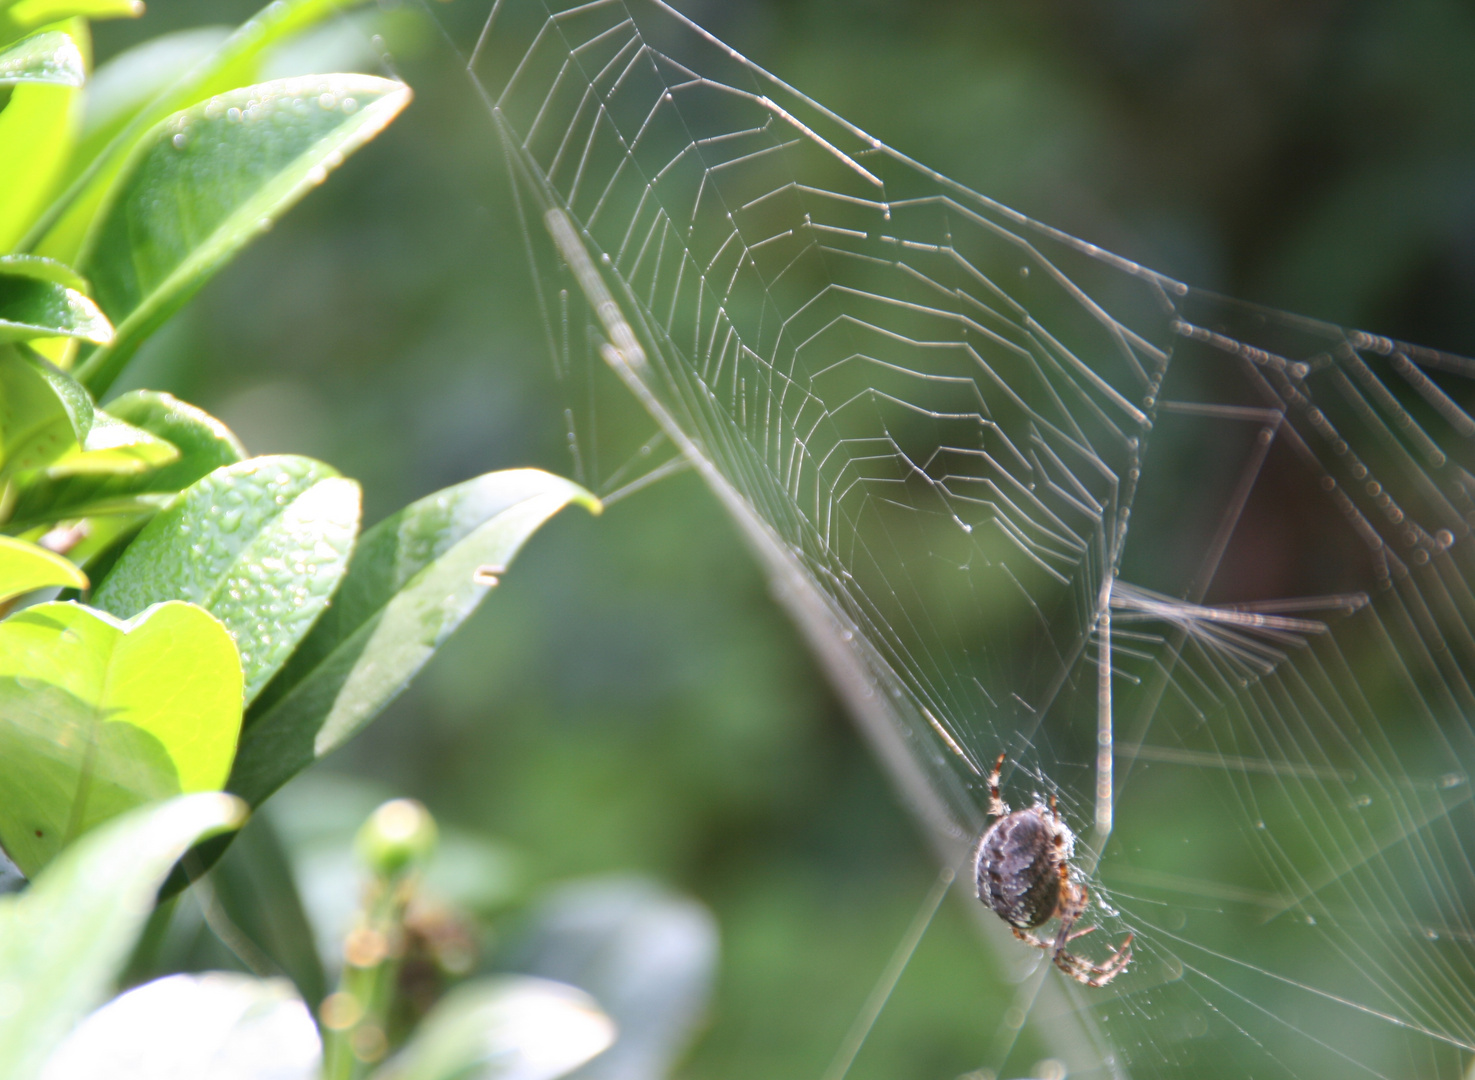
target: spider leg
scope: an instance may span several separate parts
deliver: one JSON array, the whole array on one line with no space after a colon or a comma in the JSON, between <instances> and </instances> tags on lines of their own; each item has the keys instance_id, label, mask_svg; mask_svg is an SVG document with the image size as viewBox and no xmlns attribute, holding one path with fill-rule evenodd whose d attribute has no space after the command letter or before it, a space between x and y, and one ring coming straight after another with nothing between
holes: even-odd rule
<instances>
[{"instance_id":1,"label":"spider leg","mask_svg":"<svg viewBox=\"0 0 1475 1080\"><path fill-rule=\"evenodd\" d=\"M1056 943L1043 940L1034 934L1011 926L1012 932L1016 938L1032 946L1048 952L1056 949Z\"/></svg>"},{"instance_id":2,"label":"spider leg","mask_svg":"<svg viewBox=\"0 0 1475 1080\"><path fill-rule=\"evenodd\" d=\"M1063 950L1057 951L1053 959L1059 969L1087 987L1098 988L1107 985L1128 966L1132 957L1131 944L1135 935L1129 933L1120 946L1103 964L1097 965Z\"/></svg>"},{"instance_id":3,"label":"spider leg","mask_svg":"<svg viewBox=\"0 0 1475 1080\"><path fill-rule=\"evenodd\" d=\"M992 818L1001 818L1009 814L1009 807L1001 798L999 786L1001 770L1006 759L1006 753L1000 753L992 769L987 778L989 797L988 815Z\"/></svg>"},{"instance_id":4,"label":"spider leg","mask_svg":"<svg viewBox=\"0 0 1475 1080\"><path fill-rule=\"evenodd\" d=\"M1094 925L1069 933L1063 940L1058 938L1053 942L1044 940L1032 933L1011 927L1014 937L1025 943L1052 954L1052 961L1061 971L1087 987L1098 988L1107 985L1128 966L1132 957L1131 945L1134 935L1129 933L1118 949L1102 964L1095 964L1065 950L1064 943L1099 929Z\"/></svg>"}]
</instances>

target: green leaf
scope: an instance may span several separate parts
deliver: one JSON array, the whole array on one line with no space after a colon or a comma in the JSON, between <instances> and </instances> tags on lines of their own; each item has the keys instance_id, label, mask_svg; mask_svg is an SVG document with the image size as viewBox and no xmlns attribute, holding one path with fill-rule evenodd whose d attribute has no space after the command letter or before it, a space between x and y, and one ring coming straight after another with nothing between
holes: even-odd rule
<instances>
[{"instance_id":1,"label":"green leaf","mask_svg":"<svg viewBox=\"0 0 1475 1080\"><path fill-rule=\"evenodd\" d=\"M498 963L509 969L578 986L595 997L619 1029L619 1041L580 1075L580 1080L670 1076L704 1022L716 978L720 948L717 921L703 905L691 898L670 891L653 881L621 874L563 884L546 893L519 920L518 936L498 950ZM625 958L623 963L610 963L612 957Z\"/></svg>"},{"instance_id":2,"label":"green leaf","mask_svg":"<svg viewBox=\"0 0 1475 1080\"><path fill-rule=\"evenodd\" d=\"M186 490L169 509L158 514L129 546L92 596L94 605L120 616L129 616L167 598L178 597L200 604L223 622L238 642L245 676L245 699L248 703L280 667L326 607L344 573L358 528L360 509L359 487L322 463L296 456L259 457L218 469Z\"/></svg>"},{"instance_id":3,"label":"green leaf","mask_svg":"<svg viewBox=\"0 0 1475 1080\"><path fill-rule=\"evenodd\" d=\"M261 64L274 48L339 11L364 0L275 0L229 35L219 47L198 62L176 67L179 76L125 109L124 116L105 139L86 138L73 160L68 192L52 206L44 220L22 246L73 263L89 248L102 205L110 198L118 178L149 131L172 114L217 95L263 80ZM167 58L156 54L149 59L157 64Z\"/></svg>"},{"instance_id":4,"label":"green leaf","mask_svg":"<svg viewBox=\"0 0 1475 1080\"><path fill-rule=\"evenodd\" d=\"M84 296L90 296L91 288L89 283L66 264L51 258L27 254L0 255L0 274L33 278L61 285ZM62 336L58 337L31 337L28 345L46 360L64 370L69 368L83 338ZM95 305L90 305L96 317L106 323L106 318ZM109 339L112 333L111 324L107 323L106 335Z\"/></svg>"},{"instance_id":5,"label":"green leaf","mask_svg":"<svg viewBox=\"0 0 1475 1080\"><path fill-rule=\"evenodd\" d=\"M348 739L394 698L479 603L531 534L571 501L598 512L600 503L577 485L539 470L521 469L488 474L419 500L365 532L333 605L251 710L229 787L256 805L289 778Z\"/></svg>"},{"instance_id":6,"label":"green leaf","mask_svg":"<svg viewBox=\"0 0 1475 1080\"><path fill-rule=\"evenodd\" d=\"M46 468L47 477L135 475L177 460L180 452L168 442L116 418L101 410L94 413L94 421L82 446L74 452L63 456Z\"/></svg>"},{"instance_id":7,"label":"green leaf","mask_svg":"<svg viewBox=\"0 0 1475 1080\"><path fill-rule=\"evenodd\" d=\"M27 608L0 623L0 845L29 877L78 836L104 821L145 802L182 793L219 789L224 783L235 751L241 715L241 672L236 649L224 627L200 607L171 600L124 622L75 603L50 602Z\"/></svg>"},{"instance_id":8,"label":"green leaf","mask_svg":"<svg viewBox=\"0 0 1475 1080\"><path fill-rule=\"evenodd\" d=\"M197 839L240 825L245 816L241 802L226 795L213 793L187 796L131 813L96 831L65 852L21 894L0 898L0 1001L7 1003L0 1015L0 1080L29 1080L74 1024L104 997L150 911L156 891L170 868Z\"/></svg>"},{"instance_id":9,"label":"green leaf","mask_svg":"<svg viewBox=\"0 0 1475 1080\"><path fill-rule=\"evenodd\" d=\"M87 91L85 112L79 140L68 167L68 184L75 180L146 108L161 108L147 127L199 99L200 95L165 106L160 99L171 97L174 86L198 70L232 33L231 26L204 26L155 36L111 58L92 73ZM137 130L138 137L145 133L146 127ZM260 81L250 77L243 82Z\"/></svg>"},{"instance_id":10,"label":"green leaf","mask_svg":"<svg viewBox=\"0 0 1475 1080\"><path fill-rule=\"evenodd\" d=\"M87 576L70 561L44 548L5 536L0 536L0 602L8 601L16 596L42 588L58 586L84 589L88 587Z\"/></svg>"},{"instance_id":11,"label":"green leaf","mask_svg":"<svg viewBox=\"0 0 1475 1080\"><path fill-rule=\"evenodd\" d=\"M10 252L31 227L39 212L50 203L74 143L81 116L81 88L53 82L24 82L12 87L10 98L0 114L0 194L0 252ZM0 41L8 41L11 35L4 33L6 17L14 15L14 9L0 16ZM81 51L83 46L73 38L74 47Z\"/></svg>"},{"instance_id":12,"label":"green leaf","mask_svg":"<svg viewBox=\"0 0 1475 1080\"><path fill-rule=\"evenodd\" d=\"M216 469L246 459L246 450L225 424L205 411L163 392L138 390L119 396L108 403L108 411L110 415L166 440L179 450L181 456L174 464L149 474L147 491L179 491Z\"/></svg>"},{"instance_id":13,"label":"green leaf","mask_svg":"<svg viewBox=\"0 0 1475 1080\"><path fill-rule=\"evenodd\" d=\"M588 994L565 984L523 976L505 976L466 983L452 991L428 1015L402 1053L373 1075L374 1080L460 1080L471 1075L480 1080L535 1077L548 1080L563 1076L601 1053L615 1041L616 1027Z\"/></svg>"},{"instance_id":14,"label":"green leaf","mask_svg":"<svg viewBox=\"0 0 1475 1080\"><path fill-rule=\"evenodd\" d=\"M0 482L23 472L42 468L63 455L80 447L92 426L94 410L90 397L75 381L43 360L22 354L19 350L0 346Z\"/></svg>"},{"instance_id":15,"label":"green leaf","mask_svg":"<svg viewBox=\"0 0 1475 1080\"><path fill-rule=\"evenodd\" d=\"M83 86L86 77L85 66L82 55L76 44L68 34L58 31L43 31L0 51L0 86L15 85L21 83L49 83L75 87Z\"/></svg>"},{"instance_id":16,"label":"green leaf","mask_svg":"<svg viewBox=\"0 0 1475 1080\"><path fill-rule=\"evenodd\" d=\"M19 495L11 519L12 528L25 528L67 518L122 514L151 516L153 509L142 496L181 491L217 468L245 459L245 450L225 425L211 415L166 393L138 390L111 400L106 415L148 433L169 444L178 454L165 464L157 464L151 455L147 472L104 476L77 476L33 483ZM98 532L95 522L89 541Z\"/></svg>"},{"instance_id":17,"label":"green leaf","mask_svg":"<svg viewBox=\"0 0 1475 1080\"><path fill-rule=\"evenodd\" d=\"M123 994L87 1017L48 1060L39 1080L159 1080L164 1077L248 1080L317 1080L322 1048L312 1014L287 979L259 979L237 972L218 971L201 974L177 974L152 981Z\"/></svg>"},{"instance_id":18,"label":"green leaf","mask_svg":"<svg viewBox=\"0 0 1475 1080\"><path fill-rule=\"evenodd\" d=\"M82 277L65 264L54 259L28 254L0 255L0 274L32 278L56 283L84 294L90 292L90 287Z\"/></svg>"},{"instance_id":19,"label":"green leaf","mask_svg":"<svg viewBox=\"0 0 1475 1080\"><path fill-rule=\"evenodd\" d=\"M8 274L0 266L0 344L45 337L72 337L99 344L113 340L113 330L107 318L93 301L81 292L62 284L33 277Z\"/></svg>"},{"instance_id":20,"label":"green leaf","mask_svg":"<svg viewBox=\"0 0 1475 1080\"><path fill-rule=\"evenodd\" d=\"M142 340L244 246L322 180L351 153L375 135L409 102L410 90L402 84L369 76L335 75L282 80L225 93L167 120L146 141L99 232L96 249L84 265L99 301L118 328L113 342L96 350L80 367L77 376L97 394L109 385Z\"/></svg>"}]
</instances>

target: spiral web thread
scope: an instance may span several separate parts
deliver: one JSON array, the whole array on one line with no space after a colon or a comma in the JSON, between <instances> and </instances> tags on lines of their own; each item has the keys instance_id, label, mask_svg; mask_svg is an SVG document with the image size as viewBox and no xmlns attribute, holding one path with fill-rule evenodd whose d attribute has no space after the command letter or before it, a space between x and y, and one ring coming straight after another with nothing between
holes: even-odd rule
<instances>
[{"instance_id":1,"label":"spiral web thread","mask_svg":"<svg viewBox=\"0 0 1475 1080\"><path fill-rule=\"evenodd\" d=\"M945 859L956 865L984 825L983 764L1008 751L1007 788L1053 792L1081 835L1081 871L1094 891L1090 922L1138 938L1133 966L1107 988L1085 989L1043 969L1018 992L1028 1020L1077 1076L1463 1076L1475 1047L1475 871L1470 862L1475 650L1469 361L1360 332L1244 305L1188 287L1009 210L904 157L760 69L657 0L495 1L468 68L509 155L556 369L591 402L612 373L647 408L677 455L645 478L691 463L727 504ZM597 404L568 413L580 469L627 457L609 488L653 460L630 446L601 447ZM988 1070L1018 1069L1004 1034L982 1051ZM1006 959L1037 959L1005 936ZM1099 960L1105 933L1080 943Z\"/></svg>"}]
</instances>

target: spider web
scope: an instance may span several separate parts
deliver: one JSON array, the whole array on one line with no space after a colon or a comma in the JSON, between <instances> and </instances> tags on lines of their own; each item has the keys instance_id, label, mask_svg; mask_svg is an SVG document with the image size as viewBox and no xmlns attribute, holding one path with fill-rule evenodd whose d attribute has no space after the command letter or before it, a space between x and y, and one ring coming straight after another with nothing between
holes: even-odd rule
<instances>
[{"instance_id":1,"label":"spider web","mask_svg":"<svg viewBox=\"0 0 1475 1080\"><path fill-rule=\"evenodd\" d=\"M570 438L584 473L611 491L690 463L730 509L948 866L961 866L986 821L982 776L998 751L1009 753L1006 792L1056 792L1093 897L1081 953L1098 961L1129 931L1137 934L1132 967L1107 987L1089 990L1044 967L1020 991L1020 1008L1073 1076L1462 1077L1475 1046L1475 870L1469 862L1474 651L1470 362L1376 336L1249 306L1196 290L1011 211L892 150L735 53L659 0L496 0L468 66L511 161L555 366L588 404L618 379L658 422L657 439L597 429L594 407L569 409ZM1005 1039L980 1066L997 1073L1019 1068ZM1022 950L989 914L991 939Z\"/></svg>"}]
</instances>

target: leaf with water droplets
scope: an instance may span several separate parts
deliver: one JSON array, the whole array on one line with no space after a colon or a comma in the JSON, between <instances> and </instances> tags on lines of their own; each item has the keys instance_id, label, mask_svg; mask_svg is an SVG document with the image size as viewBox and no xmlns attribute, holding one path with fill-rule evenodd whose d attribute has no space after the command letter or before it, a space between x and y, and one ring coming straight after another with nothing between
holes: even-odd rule
<instances>
[{"instance_id":1,"label":"leaf with water droplets","mask_svg":"<svg viewBox=\"0 0 1475 1080\"><path fill-rule=\"evenodd\" d=\"M294 38L364 0L275 0L232 32L212 33L219 28L197 29L155 38L110 60L93 75L93 90L107 89L105 104L89 100L87 124L67 164L67 196L56 203L25 247L73 263L87 247L102 208L140 145L148 139L156 125L174 113L219 94L261 81L279 46L292 47ZM127 0L97 0L117 4Z\"/></svg>"},{"instance_id":2,"label":"leaf with water droplets","mask_svg":"<svg viewBox=\"0 0 1475 1080\"><path fill-rule=\"evenodd\" d=\"M293 651L328 604L346 568L360 521L359 487L323 463L296 456L266 456L219 468L185 490L176 503L156 516L124 552L92 597L95 606L124 617L168 598L185 598L209 610L227 626L240 648L248 704Z\"/></svg>"},{"instance_id":3,"label":"leaf with water droplets","mask_svg":"<svg viewBox=\"0 0 1475 1080\"><path fill-rule=\"evenodd\" d=\"M0 265L0 342L26 341L42 338L76 338L97 344L104 344L112 339L113 328L95 303L81 292L63 283L33 274L12 272L14 268Z\"/></svg>"},{"instance_id":4,"label":"leaf with water droplets","mask_svg":"<svg viewBox=\"0 0 1475 1080\"><path fill-rule=\"evenodd\" d=\"M241 674L235 646L221 623L197 606L176 601L152 607L126 622L72 602L33 605L0 623L0 844L26 875L33 875L71 841L102 822L143 803L183 793L218 789L223 785L234 757L241 718Z\"/></svg>"},{"instance_id":5,"label":"leaf with water droplets","mask_svg":"<svg viewBox=\"0 0 1475 1080\"><path fill-rule=\"evenodd\" d=\"M58 84L73 87L81 87L85 81L85 65L79 48L70 35L57 31L42 31L6 48L0 49L0 86L11 86L26 82Z\"/></svg>"},{"instance_id":6,"label":"leaf with water droplets","mask_svg":"<svg viewBox=\"0 0 1475 1080\"><path fill-rule=\"evenodd\" d=\"M244 246L321 181L351 153L378 133L409 102L410 89L394 81L359 75L323 75L273 81L220 94L162 122L143 143L99 230L95 249L83 264L100 304L118 327L115 340L93 352L78 369L78 378L98 394L109 385L142 340Z\"/></svg>"}]
</instances>

